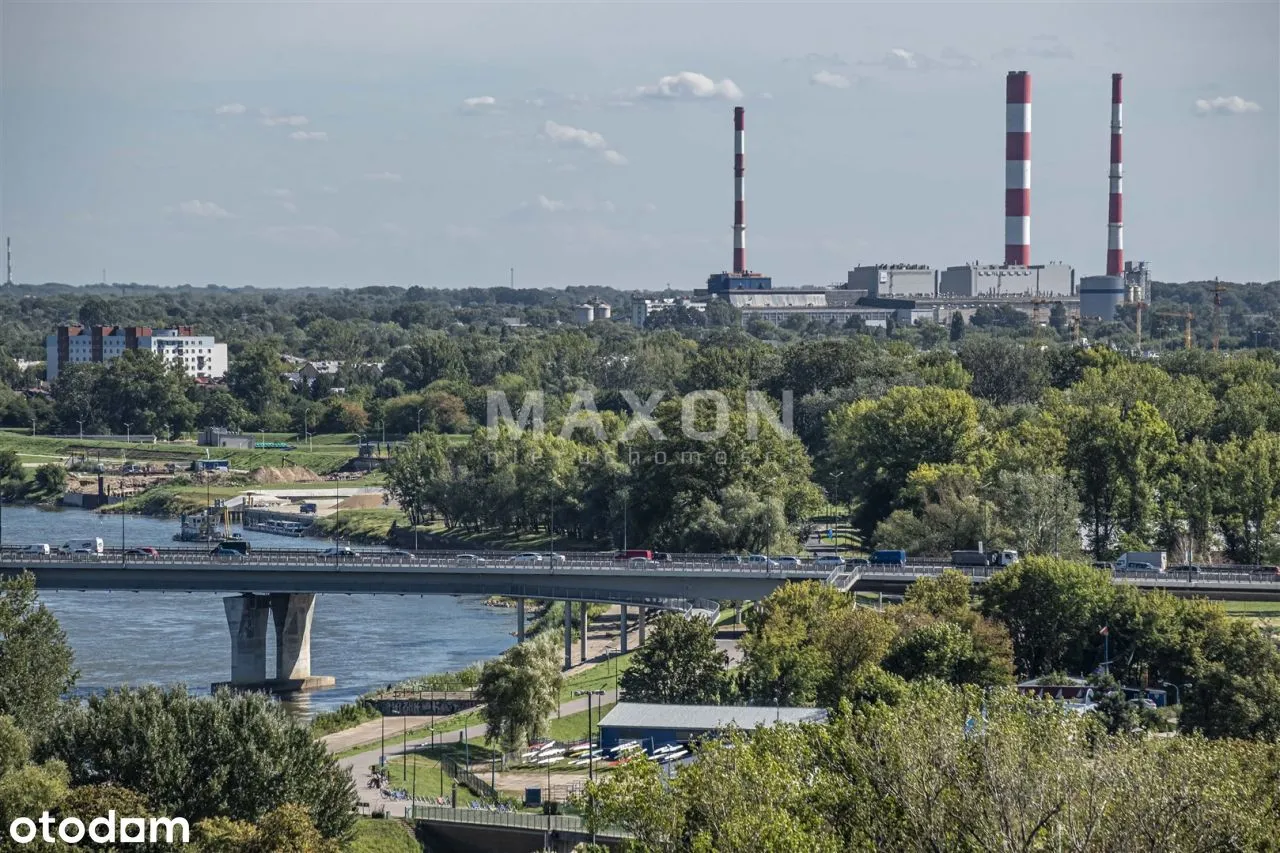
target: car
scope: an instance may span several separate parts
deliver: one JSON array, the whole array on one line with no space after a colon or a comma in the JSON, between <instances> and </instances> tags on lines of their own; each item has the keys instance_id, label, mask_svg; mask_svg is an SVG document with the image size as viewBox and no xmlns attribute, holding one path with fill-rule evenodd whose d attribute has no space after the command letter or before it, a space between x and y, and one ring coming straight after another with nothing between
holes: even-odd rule
<instances>
[{"instance_id":1,"label":"car","mask_svg":"<svg viewBox=\"0 0 1280 853\"><path fill-rule=\"evenodd\" d=\"M628 563L629 566L635 568L641 568L653 564L655 561L645 557L638 556L629 558Z\"/></svg>"},{"instance_id":2,"label":"car","mask_svg":"<svg viewBox=\"0 0 1280 853\"><path fill-rule=\"evenodd\" d=\"M511 558L510 562L516 564L534 564L543 562L543 555L533 552L525 552L517 555Z\"/></svg>"},{"instance_id":3,"label":"car","mask_svg":"<svg viewBox=\"0 0 1280 853\"><path fill-rule=\"evenodd\" d=\"M556 553L548 553L543 555L547 561L557 565L564 565L567 561L565 554Z\"/></svg>"},{"instance_id":4,"label":"car","mask_svg":"<svg viewBox=\"0 0 1280 853\"><path fill-rule=\"evenodd\" d=\"M1109 571L1114 569L1112 562L1102 561L1096 561L1091 564L1095 568Z\"/></svg>"},{"instance_id":5,"label":"car","mask_svg":"<svg viewBox=\"0 0 1280 853\"><path fill-rule=\"evenodd\" d=\"M818 557L814 561L815 567L841 567L845 565L845 559L837 555L823 555Z\"/></svg>"},{"instance_id":6,"label":"car","mask_svg":"<svg viewBox=\"0 0 1280 853\"><path fill-rule=\"evenodd\" d=\"M847 565L858 567L870 567L870 561L866 558L852 558L847 561Z\"/></svg>"},{"instance_id":7,"label":"car","mask_svg":"<svg viewBox=\"0 0 1280 853\"><path fill-rule=\"evenodd\" d=\"M747 557L747 563L756 567L762 567L770 569L777 568L779 564L776 560L761 554L752 554Z\"/></svg>"},{"instance_id":8,"label":"car","mask_svg":"<svg viewBox=\"0 0 1280 853\"><path fill-rule=\"evenodd\" d=\"M1201 571L1201 567L1194 565L1182 565L1180 566L1170 567L1169 572L1173 574L1177 574L1198 575Z\"/></svg>"},{"instance_id":9,"label":"car","mask_svg":"<svg viewBox=\"0 0 1280 853\"><path fill-rule=\"evenodd\" d=\"M42 555L46 556L51 554L51 546L47 543L35 543L24 546L20 553Z\"/></svg>"},{"instance_id":10,"label":"car","mask_svg":"<svg viewBox=\"0 0 1280 853\"><path fill-rule=\"evenodd\" d=\"M411 562L416 561L416 554L406 550L398 549L385 552L384 556L387 558L402 561L406 561Z\"/></svg>"},{"instance_id":11,"label":"car","mask_svg":"<svg viewBox=\"0 0 1280 853\"><path fill-rule=\"evenodd\" d=\"M743 557L736 555L723 555L716 559L716 563L725 563L740 564L744 562Z\"/></svg>"},{"instance_id":12,"label":"car","mask_svg":"<svg viewBox=\"0 0 1280 853\"><path fill-rule=\"evenodd\" d=\"M653 559L656 562L672 562L672 554L665 552L654 552Z\"/></svg>"},{"instance_id":13,"label":"car","mask_svg":"<svg viewBox=\"0 0 1280 853\"><path fill-rule=\"evenodd\" d=\"M1127 563L1126 569L1129 571L1156 571L1154 564L1138 561Z\"/></svg>"},{"instance_id":14,"label":"car","mask_svg":"<svg viewBox=\"0 0 1280 853\"><path fill-rule=\"evenodd\" d=\"M321 551L320 555L324 557L347 558L353 558L358 556L357 552L347 546L332 546Z\"/></svg>"},{"instance_id":15,"label":"car","mask_svg":"<svg viewBox=\"0 0 1280 853\"><path fill-rule=\"evenodd\" d=\"M311 502L301 504L299 512L305 514L316 514L318 511L317 503Z\"/></svg>"},{"instance_id":16,"label":"car","mask_svg":"<svg viewBox=\"0 0 1280 853\"><path fill-rule=\"evenodd\" d=\"M613 559L621 561L639 557L649 559L653 559L653 552L647 549L629 549L616 552Z\"/></svg>"},{"instance_id":17,"label":"car","mask_svg":"<svg viewBox=\"0 0 1280 853\"><path fill-rule=\"evenodd\" d=\"M799 557L793 556L783 556L776 558L776 565L780 567L791 569L799 568L802 564L802 562Z\"/></svg>"},{"instance_id":18,"label":"car","mask_svg":"<svg viewBox=\"0 0 1280 853\"><path fill-rule=\"evenodd\" d=\"M142 557L155 558L159 557L159 553L156 548L149 546L141 546L128 549L124 552L126 556L138 556Z\"/></svg>"},{"instance_id":19,"label":"car","mask_svg":"<svg viewBox=\"0 0 1280 853\"><path fill-rule=\"evenodd\" d=\"M1251 570L1250 576L1254 578L1273 579L1280 580L1280 567L1276 566L1260 566Z\"/></svg>"},{"instance_id":20,"label":"car","mask_svg":"<svg viewBox=\"0 0 1280 853\"><path fill-rule=\"evenodd\" d=\"M455 562L461 565L484 565L486 560L482 557L474 554L459 554L454 557Z\"/></svg>"}]
</instances>

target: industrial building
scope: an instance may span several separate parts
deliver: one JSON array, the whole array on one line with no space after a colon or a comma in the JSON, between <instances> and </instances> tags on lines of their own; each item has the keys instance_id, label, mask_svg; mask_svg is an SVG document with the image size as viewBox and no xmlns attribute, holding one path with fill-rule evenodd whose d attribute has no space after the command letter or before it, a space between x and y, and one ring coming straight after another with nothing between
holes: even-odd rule
<instances>
[{"instance_id":1,"label":"industrial building","mask_svg":"<svg viewBox=\"0 0 1280 853\"><path fill-rule=\"evenodd\" d=\"M679 743L686 745L694 741L734 728L748 732L781 724L824 723L828 713L823 709L798 707L677 705L619 702L599 722L601 749L611 750L621 744L634 741L649 752L660 747Z\"/></svg>"},{"instance_id":2,"label":"industrial building","mask_svg":"<svg viewBox=\"0 0 1280 853\"><path fill-rule=\"evenodd\" d=\"M649 298L637 295L632 297L631 304L631 321L634 328L643 329L647 318L651 315L677 307L681 307L691 311L705 312L707 307L707 301L694 300L684 297L671 297Z\"/></svg>"},{"instance_id":3,"label":"industrial building","mask_svg":"<svg viewBox=\"0 0 1280 853\"><path fill-rule=\"evenodd\" d=\"M923 296L931 297L937 295L937 273L927 264L898 264L859 265L849 272L845 289L865 291L866 296L887 298L898 297Z\"/></svg>"},{"instance_id":4,"label":"industrial building","mask_svg":"<svg viewBox=\"0 0 1280 853\"><path fill-rule=\"evenodd\" d=\"M1070 265L1058 263L1026 266L987 265L976 263L950 266L941 272L938 293L939 297L1005 296L1003 295L1070 297L1076 295L1075 271Z\"/></svg>"},{"instance_id":5,"label":"industrial building","mask_svg":"<svg viewBox=\"0 0 1280 853\"><path fill-rule=\"evenodd\" d=\"M607 320L611 318L612 307L607 303L600 300L593 300L574 307L574 323L581 325L588 325L597 320Z\"/></svg>"},{"instance_id":6,"label":"industrial building","mask_svg":"<svg viewBox=\"0 0 1280 853\"><path fill-rule=\"evenodd\" d=\"M217 343L212 336L197 336L190 326L163 329L103 325L88 327L73 324L59 326L56 333L46 337L46 376L49 381L56 379L63 365L73 363L108 362L133 349L153 352L166 360L178 363L190 377L198 379L214 379L224 377L228 364L226 343Z\"/></svg>"}]
</instances>

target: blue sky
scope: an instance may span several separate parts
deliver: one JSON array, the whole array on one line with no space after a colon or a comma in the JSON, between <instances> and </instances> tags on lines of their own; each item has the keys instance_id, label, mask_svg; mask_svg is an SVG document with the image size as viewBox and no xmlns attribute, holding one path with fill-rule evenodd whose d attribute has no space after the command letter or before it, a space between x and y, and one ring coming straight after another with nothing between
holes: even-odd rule
<instances>
[{"instance_id":1,"label":"blue sky","mask_svg":"<svg viewBox=\"0 0 1280 853\"><path fill-rule=\"evenodd\" d=\"M100 279L160 284L481 286L507 283L510 266L522 286L696 287L731 261L733 105L746 106L748 263L784 287L836 282L856 263L999 261L1003 255L1004 79L1007 70L1027 69L1033 77L1032 261L1063 260L1092 275L1105 266L1110 72L1125 73L1125 244L1127 258L1148 260L1161 280L1280 278L1280 6L1265 3L472 3L31 3L3 0L0 229L13 238L16 280L85 283Z\"/></svg>"}]
</instances>

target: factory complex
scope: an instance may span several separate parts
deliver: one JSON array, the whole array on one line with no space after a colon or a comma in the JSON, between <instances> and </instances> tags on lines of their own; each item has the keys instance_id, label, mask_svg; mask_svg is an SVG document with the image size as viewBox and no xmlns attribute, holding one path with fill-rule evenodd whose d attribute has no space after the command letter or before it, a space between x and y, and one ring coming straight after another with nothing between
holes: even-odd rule
<instances>
[{"instance_id":1,"label":"factory complex","mask_svg":"<svg viewBox=\"0 0 1280 853\"><path fill-rule=\"evenodd\" d=\"M655 314L678 307L703 312L711 300L722 299L740 310L744 326L754 318L778 324L799 316L817 322L843 324L854 318L871 327L932 321L945 324L956 312L967 320L982 306L1007 306L1031 315L1033 322L1044 322L1054 306L1061 306L1070 317L1115 320L1116 310L1126 304L1144 308L1150 297L1150 271L1146 262L1125 262L1123 251L1122 200L1122 74L1111 75L1110 157L1106 266L1104 275L1078 276L1073 266L1063 262L1031 263L1031 77L1026 71L1010 71L1006 81L1004 263L990 264L973 261L938 269L922 263L879 263L854 266L843 283L820 287L774 288L772 277L748 269L746 259L745 172L745 109L737 106L734 111L734 209L732 269L709 275L705 290L696 290L693 298L673 296L658 298L637 295L632 298L631 322L640 328Z\"/></svg>"}]
</instances>

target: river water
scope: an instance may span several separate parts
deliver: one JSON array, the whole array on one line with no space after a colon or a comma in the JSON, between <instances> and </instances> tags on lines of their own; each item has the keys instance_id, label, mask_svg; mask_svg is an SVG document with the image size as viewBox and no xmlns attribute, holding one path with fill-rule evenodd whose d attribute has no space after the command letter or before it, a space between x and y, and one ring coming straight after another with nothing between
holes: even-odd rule
<instances>
[{"instance_id":1,"label":"river water","mask_svg":"<svg viewBox=\"0 0 1280 853\"><path fill-rule=\"evenodd\" d=\"M302 715L333 708L372 689L415 675L453 670L499 654L514 642L515 610L487 607L479 597L364 595L318 595L312 627L312 673L335 676L337 686L289 702ZM128 684L182 684L204 693L211 683L229 679L230 641L222 600L225 594L42 591L40 597L57 616L72 645L80 674L76 692L92 692ZM16 546L43 541L55 546L69 539L101 536L110 548L119 546L122 536L121 517L82 510L6 506L3 510L3 545ZM122 535L128 546L167 546L179 527L178 521L126 516ZM240 531L253 545L318 550L323 542ZM273 631L268 630L268 676L274 661Z\"/></svg>"}]
</instances>

